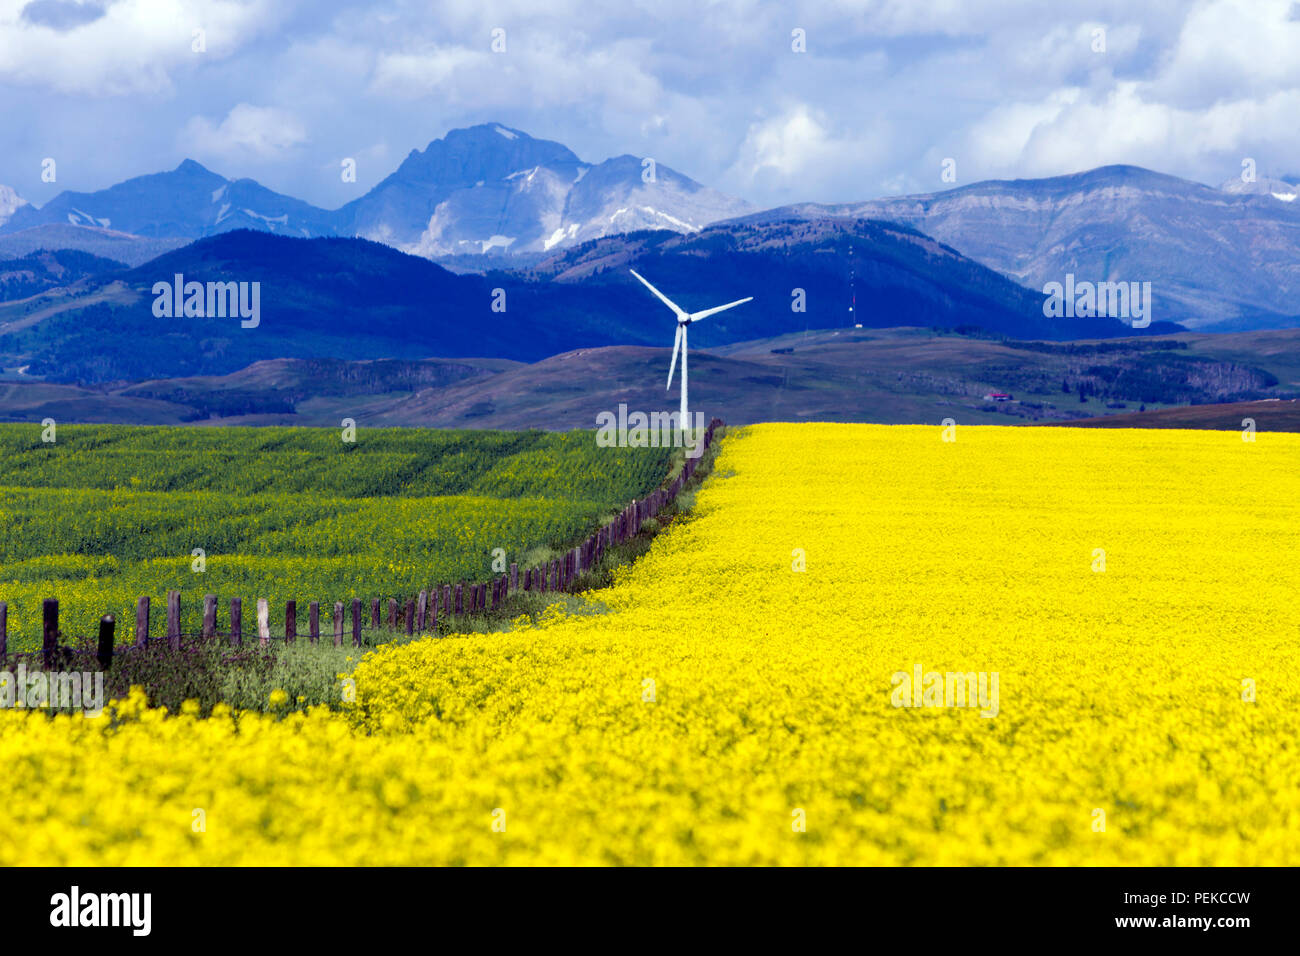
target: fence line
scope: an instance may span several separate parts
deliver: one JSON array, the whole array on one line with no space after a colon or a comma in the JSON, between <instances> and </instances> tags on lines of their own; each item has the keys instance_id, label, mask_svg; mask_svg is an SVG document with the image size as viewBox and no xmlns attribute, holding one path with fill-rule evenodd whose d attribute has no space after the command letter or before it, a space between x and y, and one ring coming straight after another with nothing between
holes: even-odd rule
<instances>
[{"instance_id":1,"label":"fence line","mask_svg":"<svg viewBox=\"0 0 1300 956\"><path fill-rule=\"evenodd\" d=\"M399 599L374 597L369 604L369 626L364 625L362 600L353 597L350 608L350 635L352 646L362 647L362 632L405 630L406 635L436 629L440 616L462 617L500 608L512 594L562 592L581 574L597 565L608 548L636 537L645 522L675 500L712 444L714 430L724 423L715 417L705 431L698 458L687 457L679 475L640 500L634 499L616 516L560 557L522 570L512 561L507 572L486 582L445 583ZM242 599L230 599L228 630L217 629L217 594L204 595L201 632L187 635L181 630L181 591L167 591L163 637L169 650L180 651L185 638L226 639L233 648L244 644ZM43 600L42 659L47 667L62 659L70 649L59 647L59 601L51 598ZM157 644L151 633L151 598L143 595L137 600L134 650ZM106 614L101 620L96 654L105 668L112 662L116 617ZM268 647L272 639L270 609L267 599L259 598L256 603L257 638L260 646ZM298 637L297 601L290 598L285 603L283 641L293 643ZM332 643L342 647L345 638L344 601L334 601ZM307 639L314 645L320 641L319 601L309 602ZM0 601L0 659L7 655L8 604Z\"/></svg>"}]
</instances>

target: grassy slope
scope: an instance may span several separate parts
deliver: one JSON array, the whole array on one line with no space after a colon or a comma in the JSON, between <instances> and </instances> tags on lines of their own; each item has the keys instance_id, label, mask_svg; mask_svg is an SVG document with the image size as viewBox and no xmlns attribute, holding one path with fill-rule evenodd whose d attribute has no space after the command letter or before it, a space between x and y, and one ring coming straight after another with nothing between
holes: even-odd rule
<instances>
[{"instance_id":1,"label":"grassy slope","mask_svg":"<svg viewBox=\"0 0 1300 956\"><path fill-rule=\"evenodd\" d=\"M1241 431L1243 419L1252 418L1258 431L1300 432L1300 401L1260 401L1170 408L1140 413L1124 413L1059 424L1080 427L1202 429Z\"/></svg>"},{"instance_id":2,"label":"grassy slope","mask_svg":"<svg viewBox=\"0 0 1300 956\"><path fill-rule=\"evenodd\" d=\"M950 416L970 425L1082 419L1136 409L1110 409L1094 396L1086 405L1060 387L1092 359L1016 348L999 341L906 328L810 331L690 354L692 408L737 424L761 421L860 421L886 423L933 423ZM672 410L677 404L677 389L664 390L669 349L631 346L576 350L532 364L463 359L481 374L427 387L346 384L347 368L313 379L295 359L261 363L229 376L176 379L100 391L11 381L0 402L0 417L17 420L182 422L207 413L201 408L237 391L279 396L286 389L297 393L293 413L216 414L200 423L336 425L344 416L375 425L510 429L594 427L596 414L625 402L631 410ZM1185 334L1169 337L1189 344L1181 355L1233 362L1273 373L1281 392L1300 390L1300 329L1225 335ZM981 399L990 390L1011 390L1017 402L995 405ZM169 391L192 402L157 400Z\"/></svg>"},{"instance_id":3,"label":"grassy slope","mask_svg":"<svg viewBox=\"0 0 1300 956\"><path fill-rule=\"evenodd\" d=\"M122 638L129 641L136 597L147 595L154 601L156 634L166 590L181 589L185 629L195 630L204 593L218 594L224 619L230 597L243 598L246 633L253 627L253 599L267 597L281 625L285 599L306 603L321 601L323 631L335 600L409 595L435 584L489 579L496 548L523 568L549 557L551 548L567 548L627 503L660 483L669 468L672 450L599 448L591 434L359 429L355 444L344 446L336 430L218 430L59 426L55 444L45 444L30 426L0 425L0 601L9 602L10 649L31 648L40 638L40 599L55 596L63 603L62 623L69 636L90 634L101 613L117 614ZM204 549L206 565L199 574L191 558L194 547Z\"/></svg>"}]
</instances>

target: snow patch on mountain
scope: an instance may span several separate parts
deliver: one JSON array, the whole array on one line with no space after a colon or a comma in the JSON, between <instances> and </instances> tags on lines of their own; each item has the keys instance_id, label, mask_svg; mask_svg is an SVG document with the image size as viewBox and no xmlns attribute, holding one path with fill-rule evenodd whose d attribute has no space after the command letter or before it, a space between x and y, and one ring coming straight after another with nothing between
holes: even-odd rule
<instances>
[{"instance_id":1,"label":"snow patch on mountain","mask_svg":"<svg viewBox=\"0 0 1300 956\"><path fill-rule=\"evenodd\" d=\"M112 224L110 218L98 218L82 210L74 208L67 216L68 222L73 225L92 226L98 226L104 228L109 228Z\"/></svg>"},{"instance_id":2,"label":"snow patch on mountain","mask_svg":"<svg viewBox=\"0 0 1300 956\"><path fill-rule=\"evenodd\" d=\"M27 201L21 198L11 187L0 185L0 225L10 218L19 207L27 205Z\"/></svg>"},{"instance_id":3,"label":"snow patch on mountain","mask_svg":"<svg viewBox=\"0 0 1300 956\"><path fill-rule=\"evenodd\" d=\"M495 126L495 132L509 140L514 140L518 138L517 134L499 125Z\"/></svg>"},{"instance_id":4,"label":"snow patch on mountain","mask_svg":"<svg viewBox=\"0 0 1300 956\"><path fill-rule=\"evenodd\" d=\"M581 227L576 223L572 223L566 227L562 226L556 229L543 243L543 251L548 251L563 241L572 240L577 234Z\"/></svg>"},{"instance_id":5,"label":"snow patch on mountain","mask_svg":"<svg viewBox=\"0 0 1300 956\"><path fill-rule=\"evenodd\" d=\"M240 211L251 218L263 221L274 231L275 225L287 225L288 221L288 214L284 214L274 217L264 215L256 212L250 209L245 208Z\"/></svg>"}]
</instances>

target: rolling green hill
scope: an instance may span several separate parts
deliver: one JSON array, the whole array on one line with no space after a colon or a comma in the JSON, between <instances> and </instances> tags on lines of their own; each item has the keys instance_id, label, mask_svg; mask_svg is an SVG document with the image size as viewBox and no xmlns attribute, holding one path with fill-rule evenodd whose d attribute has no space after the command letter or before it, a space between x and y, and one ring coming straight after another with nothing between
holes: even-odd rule
<instances>
[{"instance_id":1,"label":"rolling green hill","mask_svg":"<svg viewBox=\"0 0 1300 956\"><path fill-rule=\"evenodd\" d=\"M1197 334L1073 343L1014 342L982 335L901 328L809 331L690 353L691 409L735 423L804 420L924 423L951 417L970 423L1052 422L1176 406L1300 395L1300 329L1221 335ZM368 361L282 359L257 363L231 375L180 378L88 388L33 382L11 375L0 383L0 417L23 421L99 421L265 425L337 425L345 416L370 425L562 429L595 426L595 415L624 403L634 410L674 410L678 391L664 389L669 349L622 346L574 350L531 364L496 359ZM992 391L1012 394L1005 403L984 399Z\"/></svg>"},{"instance_id":2,"label":"rolling green hill","mask_svg":"<svg viewBox=\"0 0 1300 956\"><path fill-rule=\"evenodd\" d=\"M69 637L90 635L101 614L116 614L120 639L130 641L136 598L148 595L158 608L168 590L181 590L184 628L197 631L204 593L244 599L246 628L253 620L253 599L266 597L282 614L285 600L320 601L323 621L329 619L333 602L403 595L458 580L484 581L492 577L495 548L522 566L550 547L567 547L625 505L658 485L668 472L672 449L599 447L591 430L564 433L360 428L349 443L338 429L210 429L107 426L58 426L53 443L43 441L40 427L1 425L0 430L0 601L7 602L10 650L30 649L40 643L42 598L61 600L61 625Z\"/></svg>"}]
</instances>

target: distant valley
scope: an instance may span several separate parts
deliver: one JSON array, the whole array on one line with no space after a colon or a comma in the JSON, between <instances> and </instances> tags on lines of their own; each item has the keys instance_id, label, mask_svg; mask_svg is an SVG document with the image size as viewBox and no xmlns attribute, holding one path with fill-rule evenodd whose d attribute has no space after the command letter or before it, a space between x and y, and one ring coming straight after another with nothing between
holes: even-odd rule
<instances>
[{"instance_id":1,"label":"distant valley","mask_svg":"<svg viewBox=\"0 0 1300 956\"><path fill-rule=\"evenodd\" d=\"M1166 337L1067 343L1026 343L918 329L807 331L692 354L692 408L733 422L822 420L936 424L948 416L967 424L1067 423L1107 415L1181 413L1185 422L1208 421L1216 402L1261 402L1268 413L1296 407L1285 399L1300 398L1300 330L1219 335L1182 334ZM597 413L623 405L646 411L674 409L676 395L663 389L668 348L615 346L569 351L532 364L484 358L368 361L280 359L260 362L228 376L175 378L96 387L23 381L11 375L0 383L0 420L166 424L292 424L337 427L345 417L367 426L392 426L568 429L594 426Z\"/></svg>"}]
</instances>

